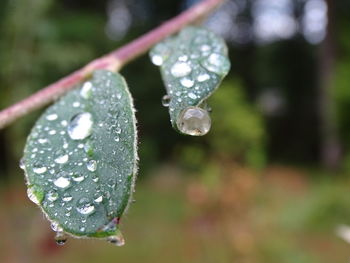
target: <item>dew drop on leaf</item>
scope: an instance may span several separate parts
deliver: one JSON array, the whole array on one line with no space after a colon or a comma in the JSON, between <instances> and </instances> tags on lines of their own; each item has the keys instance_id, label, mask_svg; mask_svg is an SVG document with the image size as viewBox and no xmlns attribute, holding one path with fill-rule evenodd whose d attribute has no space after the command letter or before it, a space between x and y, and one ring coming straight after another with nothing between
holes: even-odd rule
<instances>
[{"instance_id":1,"label":"dew drop on leaf","mask_svg":"<svg viewBox=\"0 0 350 263\"><path fill-rule=\"evenodd\" d=\"M33 169L34 173L41 174L46 172L47 170L47 168L38 162L39 163L35 163L33 167Z\"/></svg>"},{"instance_id":2,"label":"dew drop on leaf","mask_svg":"<svg viewBox=\"0 0 350 263\"><path fill-rule=\"evenodd\" d=\"M92 160L88 161L88 162L86 166L88 170L92 172L96 171L97 167L97 162L95 160Z\"/></svg>"},{"instance_id":3,"label":"dew drop on leaf","mask_svg":"<svg viewBox=\"0 0 350 263\"><path fill-rule=\"evenodd\" d=\"M82 140L86 138L91 135L93 123L92 115L91 114L87 112L83 112L78 114L73 117L68 125L67 131L71 139L76 140Z\"/></svg>"},{"instance_id":4,"label":"dew drop on leaf","mask_svg":"<svg viewBox=\"0 0 350 263\"><path fill-rule=\"evenodd\" d=\"M198 82L202 82L206 81L210 79L210 76L208 74L204 73L205 74L198 75L197 80Z\"/></svg>"},{"instance_id":5,"label":"dew drop on leaf","mask_svg":"<svg viewBox=\"0 0 350 263\"><path fill-rule=\"evenodd\" d=\"M56 201L58 198L58 193L54 190L50 190L47 194L47 199L51 202Z\"/></svg>"},{"instance_id":6,"label":"dew drop on leaf","mask_svg":"<svg viewBox=\"0 0 350 263\"><path fill-rule=\"evenodd\" d=\"M56 157L54 161L59 164L63 164L67 162L69 158L68 154L67 154L62 150L58 150L58 152L57 150L55 154L56 156Z\"/></svg>"},{"instance_id":7,"label":"dew drop on leaf","mask_svg":"<svg viewBox=\"0 0 350 263\"><path fill-rule=\"evenodd\" d=\"M194 81L192 79L188 78L184 78L180 80L181 85L183 85L185 87L189 88L193 87L194 83Z\"/></svg>"},{"instance_id":8,"label":"dew drop on leaf","mask_svg":"<svg viewBox=\"0 0 350 263\"><path fill-rule=\"evenodd\" d=\"M163 64L163 60L162 56L161 56L157 54L156 54L152 56L151 59L152 63L157 66L159 66Z\"/></svg>"},{"instance_id":9,"label":"dew drop on leaf","mask_svg":"<svg viewBox=\"0 0 350 263\"><path fill-rule=\"evenodd\" d=\"M206 69L219 75L226 75L228 72L230 68L230 63L227 57L220 54L214 53L204 60L202 64Z\"/></svg>"},{"instance_id":10,"label":"dew drop on leaf","mask_svg":"<svg viewBox=\"0 0 350 263\"><path fill-rule=\"evenodd\" d=\"M66 188L70 186L70 180L67 178L63 176L61 176L54 181L54 185L60 188Z\"/></svg>"},{"instance_id":11,"label":"dew drop on leaf","mask_svg":"<svg viewBox=\"0 0 350 263\"><path fill-rule=\"evenodd\" d=\"M74 173L72 177L73 181L78 182L82 182L85 178L83 174L78 173Z\"/></svg>"},{"instance_id":12,"label":"dew drop on leaf","mask_svg":"<svg viewBox=\"0 0 350 263\"><path fill-rule=\"evenodd\" d=\"M20 169L24 170L25 168L24 158L21 158L19 164Z\"/></svg>"},{"instance_id":13,"label":"dew drop on leaf","mask_svg":"<svg viewBox=\"0 0 350 263\"><path fill-rule=\"evenodd\" d=\"M161 101L163 106L166 107L168 107L170 102L171 98L169 95L165 95L162 97L162 101Z\"/></svg>"},{"instance_id":14,"label":"dew drop on leaf","mask_svg":"<svg viewBox=\"0 0 350 263\"><path fill-rule=\"evenodd\" d=\"M46 119L50 121L56 120L58 117L58 115L56 114L50 114L46 116Z\"/></svg>"},{"instance_id":15,"label":"dew drop on leaf","mask_svg":"<svg viewBox=\"0 0 350 263\"><path fill-rule=\"evenodd\" d=\"M40 203L34 192L33 188L31 187L30 186L27 190L27 195L30 200L34 203L38 205Z\"/></svg>"},{"instance_id":16,"label":"dew drop on leaf","mask_svg":"<svg viewBox=\"0 0 350 263\"><path fill-rule=\"evenodd\" d=\"M77 206L77 208L76 208L79 213L84 215L88 215L92 214L95 210L95 206L89 201L90 200L86 198L82 198L78 201Z\"/></svg>"},{"instance_id":17,"label":"dew drop on leaf","mask_svg":"<svg viewBox=\"0 0 350 263\"><path fill-rule=\"evenodd\" d=\"M192 70L190 66L187 63L183 62L177 62L172 66L171 70L171 74L175 77L183 77L189 74Z\"/></svg>"},{"instance_id":18,"label":"dew drop on leaf","mask_svg":"<svg viewBox=\"0 0 350 263\"><path fill-rule=\"evenodd\" d=\"M88 81L84 83L81 89L80 94L84 99L88 99L90 97L92 88L92 83L89 81Z\"/></svg>"}]
</instances>

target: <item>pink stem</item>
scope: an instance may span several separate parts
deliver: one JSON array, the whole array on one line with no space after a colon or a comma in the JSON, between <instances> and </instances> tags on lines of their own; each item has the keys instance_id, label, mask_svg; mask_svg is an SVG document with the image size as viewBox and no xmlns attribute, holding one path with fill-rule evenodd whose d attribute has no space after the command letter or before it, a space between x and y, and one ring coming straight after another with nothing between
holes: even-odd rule
<instances>
[{"instance_id":1,"label":"pink stem","mask_svg":"<svg viewBox=\"0 0 350 263\"><path fill-rule=\"evenodd\" d=\"M211 12L226 0L204 0L153 30L120 48L102 57L92 61L82 68L61 79L54 83L49 85L37 92L5 109L0 112L0 129L5 127L17 119L33 111L50 103L68 91L74 88L74 86L90 76L93 71L99 69L120 70L120 68L135 58L145 53L154 45L168 36L175 33L187 25L195 22Z\"/></svg>"}]
</instances>

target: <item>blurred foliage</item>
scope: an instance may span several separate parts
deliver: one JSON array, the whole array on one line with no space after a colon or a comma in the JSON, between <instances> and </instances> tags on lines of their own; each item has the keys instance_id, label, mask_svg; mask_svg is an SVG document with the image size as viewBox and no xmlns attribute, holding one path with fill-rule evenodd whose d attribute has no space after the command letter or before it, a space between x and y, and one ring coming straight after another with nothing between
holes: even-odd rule
<instances>
[{"instance_id":1,"label":"blurred foliage","mask_svg":"<svg viewBox=\"0 0 350 263\"><path fill-rule=\"evenodd\" d=\"M245 97L242 87L236 79L224 81L220 88L220 92L215 93L209 101L213 109L212 116L213 122L213 126L208 140L211 147L211 152L222 154L232 157L244 162L247 166L260 168L264 165L266 153L264 151L265 132L263 119L261 113L250 104Z\"/></svg>"}]
</instances>

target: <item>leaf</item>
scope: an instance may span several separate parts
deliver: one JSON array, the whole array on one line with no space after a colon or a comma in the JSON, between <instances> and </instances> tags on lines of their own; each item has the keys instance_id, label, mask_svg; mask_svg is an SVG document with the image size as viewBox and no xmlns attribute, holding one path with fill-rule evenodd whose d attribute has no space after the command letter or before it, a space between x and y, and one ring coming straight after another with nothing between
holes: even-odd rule
<instances>
[{"instance_id":1,"label":"leaf","mask_svg":"<svg viewBox=\"0 0 350 263\"><path fill-rule=\"evenodd\" d=\"M39 118L27 140L24 152L22 167L24 168L28 186L28 195L31 200L38 204L51 222L54 230L67 233L77 237L110 237L111 241L123 243L118 227L119 220L125 211L131 199L137 170L136 123L132 99L122 75L100 70L95 72L91 81L85 82L81 87L70 92L53 105Z\"/></svg>"},{"instance_id":2,"label":"leaf","mask_svg":"<svg viewBox=\"0 0 350 263\"><path fill-rule=\"evenodd\" d=\"M217 88L222 80L227 74L230 68L230 62L227 55L227 48L223 40L211 32L205 29L197 27L187 27L180 32L176 37L169 38L155 46L150 53L151 60L155 65L160 66L163 80L166 87L167 95L163 97L163 106L169 106L169 112L172 125L179 132L190 135L205 135L209 130L211 125L211 121L204 102Z\"/></svg>"}]
</instances>

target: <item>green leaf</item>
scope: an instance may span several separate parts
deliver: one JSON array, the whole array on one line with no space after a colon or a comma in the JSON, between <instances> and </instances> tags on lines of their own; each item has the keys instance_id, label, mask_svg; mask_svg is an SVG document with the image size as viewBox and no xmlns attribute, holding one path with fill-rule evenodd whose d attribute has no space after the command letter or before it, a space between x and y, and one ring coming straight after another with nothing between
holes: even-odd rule
<instances>
[{"instance_id":1,"label":"green leaf","mask_svg":"<svg viewBox=\"0 0 350 263\"><path fill-rule=\"evenodd\" d=\"M155 46L150 53L151 60L155 65L160 66L162 77L166 87L167 95L163 97L163 106L169 106L170 119L173 127L179 132L190 135L204 135L209 131L211 123L209 115L207 111L205 101L217 88L222 80L227 74L230 68L230 62L227 55L227 48L223 40L211 32L205 29L197 27L187 27L180 32L176 37L169 38Z\"/></svg>"},{"instance_id":2,"label":"green leaf","mask_svg":"<svg viewBox=\"0 0 350 263\"><path fill-rule=\"evenodd\" d=\"M38 204L51 222L54 230L58 231L60 236L65 232L76 237L108 237L113 242L122 244L123 240L118 228L119 220L125 211L130 201L133 192L137 168L137 150L136 123L132 99L122 75L100 70L95 72L91 81L85 82L82 86L70 92L53 105L39 118L27 140L22 165L25 171L28 187L28 195L31 200Z\"/></svg>"}]
</instances>

